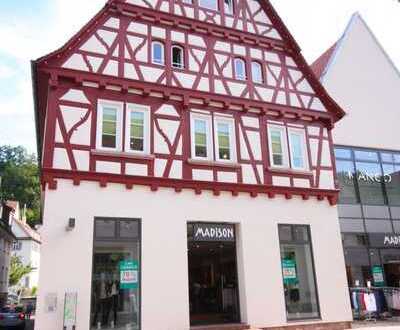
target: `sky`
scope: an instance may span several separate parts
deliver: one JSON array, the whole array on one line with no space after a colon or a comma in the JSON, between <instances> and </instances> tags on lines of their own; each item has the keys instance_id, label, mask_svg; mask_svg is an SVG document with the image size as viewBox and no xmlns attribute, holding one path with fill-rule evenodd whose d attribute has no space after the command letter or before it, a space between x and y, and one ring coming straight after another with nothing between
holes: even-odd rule
<instances>
[{"instance_id":1,"label":"sky","mask_svg":"<svg viewBox=\"0 0 400 330\"><path fill-rule=\"evenodd\" d=\"M31 152L36 152L36 146L30 65L30 61L47 54L62 46L69 39L105 4L105 0L0 0L0 144L23 145ZM353 13L359 12L366 21L398 68L400 68L400 2L396 0L270 0L299 44L306 59L310 63L335 42L343 33Z\"/></svg>"}]
</instances>

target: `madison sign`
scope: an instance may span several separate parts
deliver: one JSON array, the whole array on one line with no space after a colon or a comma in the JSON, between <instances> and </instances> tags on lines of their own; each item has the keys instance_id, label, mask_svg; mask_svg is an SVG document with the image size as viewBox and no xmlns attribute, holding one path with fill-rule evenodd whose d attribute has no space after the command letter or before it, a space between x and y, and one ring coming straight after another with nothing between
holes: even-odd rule
<instances>
[{"instance_id":1,"label":"madison sign","mask_svg":"<svg viewBox=\"0 0 400 330\"><path fill-rule=\"evenodd\" d=\"M194 224L193 231L193 240L196 241L235 241L235 230L234 225L228 224Z\"/></svg>"},{"instance_id":2,"label":"madison sign","mask_svg":"<svg viewBox=\"0 0 400 330\"><path fill-rule=\"evenodd\" d=\"M400 248L400 234L370 234L369 236L369 240L370 246L375 247L377 247Z\"/></svg>"}]
</instances>

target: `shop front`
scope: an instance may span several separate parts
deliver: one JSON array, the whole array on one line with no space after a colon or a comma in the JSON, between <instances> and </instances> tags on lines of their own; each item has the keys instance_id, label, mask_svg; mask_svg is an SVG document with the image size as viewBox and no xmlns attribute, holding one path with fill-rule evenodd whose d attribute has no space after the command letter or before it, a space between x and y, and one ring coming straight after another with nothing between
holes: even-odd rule
<instances>
[{"instance_id":1,"label":"shop front","mask_svg":"<svg viewBox=\"0 0 400 330\"><path fill-rule=\"evenodd\" d=\"M44 226L42 230L49 238L43 254L44 262L36 323L39 330L51 330L62 327L64 322L65 293L74 293L77 298L75 325L77 329L94 330L177 330L223 328L245 329L249 326L267 329L296 325L321 327L324 323L335 324L328 329L346 329L351 318L345 278L336 209L315 199L305 202L301 198L268 200L239 196L233 200L231 195L216 196L204 193L200 199L185 191L178 197L168 189L157 190L157 207L154 206L154 194L149 189L136 187L128 195L115 184L110 192L89 183L82 183L78 188L67 182L59 181L62 190L52 191L46 196L54 202L44 210L46 219L55 219L61 224L57 227ZM76 227L67 232L62 221L71 217L71 209L76 219ZM68 206L61 208L65 203L65 191L68 191ZM125 205L122 209L109 205ZM336 272L327 272L334 265Z\"/></svg>"},{"instance_id":2,"label":"shop front","mask_svg":"<svg viewBox=\"0 0 400 330\"><path fill-rule=\"evenodd\" d=\"M361 148L341 147L336 147L335 151L338 176L341 189L338 206L348 281L349 287L366 287L369 283L381 286L400 287L400 246L399 242L400 224L400 183L399 179L400 163L400 153L391 151Z\"/></svg>"}]
</instances>

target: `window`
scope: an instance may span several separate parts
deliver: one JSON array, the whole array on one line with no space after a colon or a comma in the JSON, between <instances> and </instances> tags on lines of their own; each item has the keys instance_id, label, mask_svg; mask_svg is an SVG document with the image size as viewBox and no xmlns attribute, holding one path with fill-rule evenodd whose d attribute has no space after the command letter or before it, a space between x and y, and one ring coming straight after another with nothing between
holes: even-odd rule
<instances>
[{"instance_id":1,"label":"window","mask_svg":"<svg viewBox=\"0 0 400 330\"><path fill-rule=\"evenodd\" d=\"M271 165L275 167L288 167L287 145L286 142L286 129L282 126L269 126L269 137L270 159Z\"/></svg>"},{"instance_id":2,"label":"window","mask_svg":"<svg viewBox=\"0 0 400 330\"><path fill-rule=\"evenodd\" d=\"M257 83L262 84L263 82L263 78L262 67L260 63L256 62L252 62L252 78L254 83Z\"/></svg>"},{"instance_id":3,"label":"window","mask_svg":"<svg viewBox=\"0 0 400 330\"><path fill-rule=\"evenodd\" d=\"M18 241L14 241L12 245L12 250L14 251L18 251L22 249L22 242Z\"/></svg>"},{"instance_id":4,"label":"window","mask_svg":"<svg viewBox=\"0 0 400 330\"><path fill-rule=\"evenodd\" d=\"M126 144L125 149L126 151L142 153L149 153L150 130L149 127L150 119L149 117L150 113L150 109L147 107L131 104L127 104L126 123L126 136L125 140Z\"/></svg>"},{"instance_id":5,"label":"window","mask_svg":"<svg viewBox=\"0 0 400 330\"><path fill-rule=\"evenodd\" d=\"M118 324L118 328L136 330L140 330L141 300L141 238L140 221L131 219L95 219L95 234L93 244L92 271L92 284L91 325L90 329L104 329L109 330ZM104 221L108 222L113 231L109 231L107 236L102 235L98 235L104 228Z\"/></svg>"},{"instance_id":6,"label":"window","mask_svg":"<svg viewBox=\"0 0 400 330\"><path fill-rule=\"evenodd\" d=\"M199 0L199 6L205 8L214 10L218 10L218 4L217 0Z\"/></svg>"},{"instance_id":7,"label":"window","mask_svg":"<svg viewBox=\"0 0 400 330\"><path fill-rule=\"evenodd\" d=\"M234 131L234 124L233 120L216 118L214 126L215 130L216 154L216 160L221 161L230 161L234 160L235 156L233 153L232 145L233 146L235 142L233 139L234 135L233 129Z\"/></svg>"},{"instance_id":8,"label":"window","mask_svg":"<svg viewBox=\"0 0 400 330\"><path fill-rule=\"evenodd\" d=\"M198 114L191 114L191 127L192 149L192 158L196 159L213 160L215 156L215 161L231 162L236 160L235 136L234 121L232 118L216 117L214 119L214 125L213 125L211 116ZM215 144L213 148L213 140Z\"/></svg>"},{"instance_id":9,"label":"window","mask_svg":"<svg viewBox=\"0 0 400 330\"><path fill-rule=\"evenodd\" d=\"M102 149L122 150L121 125L121 115L123 108L123 104L119 102L99 100L98 104L97 141L97 148Z\"/></svg>"},{"instance_id":10,"label":"window","mask_svg":"<svg viewBox=\"0 0 400 330\"><path fill-rule=\"evenodd\" d=\"M164 56L164 44L160 42L156 41L155 40L152 44L152 61L154 64L163 65L164 65L165 61Z\"/></svg>"},{"instance_id":11,"label":"window","mask_svg":"<svg viewBox=\"0 0 400 330\"><path fill-rule=\"evenodd\" d=\"M172 65L174 68L178 68L180 69L184 68L184 51L182 47L178 46L172 46Z\"/></svg>"},{"instance_id":12,"label":"window","mask_svg":"<svg viewBox=\"0 0 400 330\"><path fill-rule=\"evenodd\" d=\"M303 130L298 130L290 128L288 130L291 161L291 168L299 170L308 170L308 166L306 153L305 134Z\"/></svg>"},{"instance_id":13,"label":"window","mask_svg":"<svg viewBox=\"0 0 400 330\"><path fill-rule=\"evenodd\" d=\"M355 172L354 165L352 161L342 160L336 160L336 167L340 190L339 199L339 203L344 204L356 204L360 202L357 195L356 186L356 177Z\"/></svg>"},{"instance_id":14,"label":"window","mask_svg":"<svg viewBox=\"0 0 400 330\"><path fill-rule=\"evenodd\" d=\"M315 278L314 264L311 243L310 231L308 226L290 225L279 225L279 231L282 271L287 316L288 320L293 320L319 318L320 315Z\"/></svg>"},{"instance_id":15,"label":"window","mask_svg":"<svg viewBox=\"0 0 400 330\"><path fill-rule=\"evenodd\" d=\"M197 115L192 117L192 158L209 159L212 154L210 151L211 147L210 126L210 117Z\"/></svg>"},{"instance_id":16,"label":"window","mask_svg":"<svg viewBox=\"0 0 400 330\"><path fill-rule=\"evenodd\" d=\"M224 0L224 6L225 14L233 14L234 10L233 0Z\"/></svg>"},{"instance_id":17,"label":"window","mask_svg":"<svg viewBox=\"0 0 400 330\"><path fill-rule=\"evenodd\" d=\"M376 163L362 162L356 162L356 174L358 182L360 197L362 203L372 205L385 205L385 198L383 192L383 175L382 170L380 164Z\"/></svg>"},{"instance_id":18,"label":"window","mask_svg":"<svg viewBox=\"0 0 400 330\"><path fill-rule=\"evenodd\" d=\"M246 69L244 60L240 59L241 58L236 58L235 60L234 58L234 63L235 75L236 79L241 80L246 80Z\"/></svg>"}]
</instances>

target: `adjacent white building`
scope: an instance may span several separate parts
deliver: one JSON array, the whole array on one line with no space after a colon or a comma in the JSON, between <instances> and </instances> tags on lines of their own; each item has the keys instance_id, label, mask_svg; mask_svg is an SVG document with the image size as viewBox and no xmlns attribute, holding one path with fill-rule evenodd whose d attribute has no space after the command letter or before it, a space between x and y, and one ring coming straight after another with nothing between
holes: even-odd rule
<instances>
[{"instance_id":1,"label":"adjacent white building","mask_svg":"<svg viewBox=\"0 0 400 330\"><path fill-rule=\"evenodd\" d=\"M18 256L24 265L29 265L33 268L31 272L23 277L18 284L16 288L23 288L31 290L38 287L39 274L40 260L40 249L41 243L40 234L34 230L27 224L25 220L15 219L14 224L13 222L12 230L17 239L13 244L12 249L12 255Z\"/></svg>"}]
</instances>

